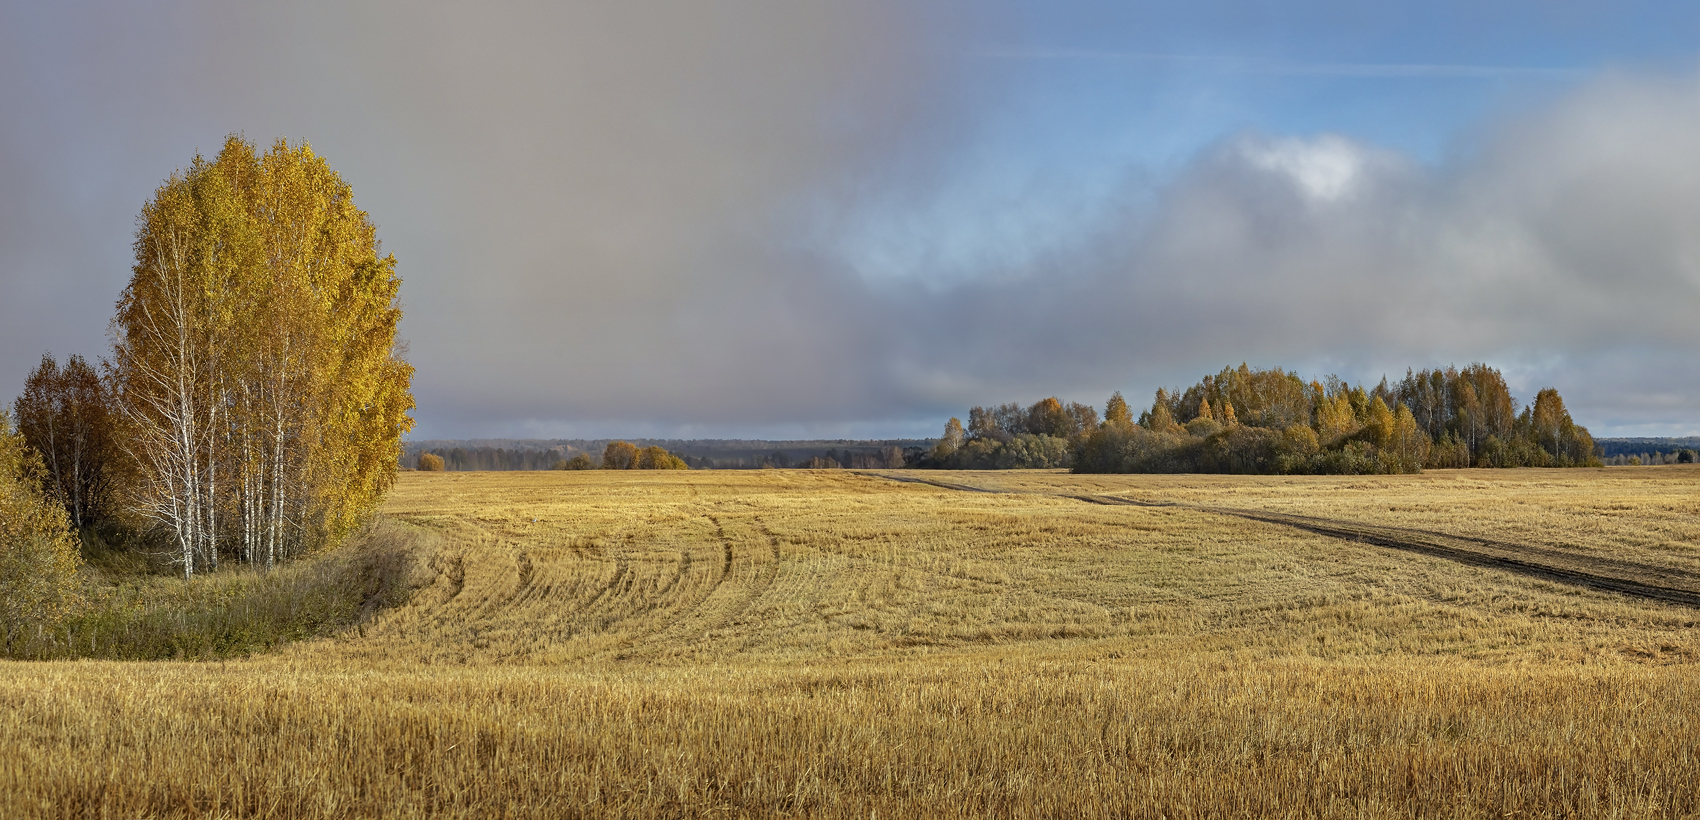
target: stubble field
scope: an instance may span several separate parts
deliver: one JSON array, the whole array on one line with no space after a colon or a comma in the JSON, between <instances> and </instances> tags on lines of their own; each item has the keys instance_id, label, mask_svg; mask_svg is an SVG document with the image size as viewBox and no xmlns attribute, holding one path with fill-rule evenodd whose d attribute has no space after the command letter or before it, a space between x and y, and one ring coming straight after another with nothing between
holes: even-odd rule
<instances>
[{"instance_id":1,"label":"stubble field","mask_svg":"<svg viewBox=\"0 0 1700 820\"><path fill-rule=\"evenodd\" d=\"M340 636L230 663L3 663L0 677L0 816L599 816L1172 816L1697 816L1700 807L1700 469L1664 467L1555 471L1440 471L1397 477L1074 476L1057 472L870 474L824 471L403 474L378 535L410 550L412 596Z\"/></svg>"}]
</instances>

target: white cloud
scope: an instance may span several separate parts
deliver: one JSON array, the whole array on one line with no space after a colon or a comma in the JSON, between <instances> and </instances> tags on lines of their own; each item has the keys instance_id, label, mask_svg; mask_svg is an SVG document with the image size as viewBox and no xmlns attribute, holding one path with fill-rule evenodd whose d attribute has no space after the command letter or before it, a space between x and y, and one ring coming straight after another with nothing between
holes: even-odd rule
<instances>
[{"instance_id":1,"label":"white cloud","mask_svg":"<svg viewBox=\"0 0 1700 820\"><path fill-rule=\"evenodd\" d=\"M1367 160L1365 152L1345 138L1335 135L1325 135L1311 140L1292 138L1273 140L1247 140L1240 149L1246 160L1254 167L1288 176L1309 198L1325 201L1339 200L1351 194L1363 171Z\"/></svg>"}]
</instances>

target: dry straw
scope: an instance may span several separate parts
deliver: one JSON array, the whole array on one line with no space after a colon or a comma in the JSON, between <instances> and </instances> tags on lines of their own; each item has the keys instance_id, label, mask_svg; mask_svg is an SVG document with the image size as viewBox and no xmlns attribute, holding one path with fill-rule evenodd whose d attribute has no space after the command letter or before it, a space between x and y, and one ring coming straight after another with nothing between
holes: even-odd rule
<instances>
[{"instance_id":1,"label":"dry straw","mask_svg":"<svg viewBox=\"0 0 1700 820\"><path fill-rule=\"evenodd\" d=\"M1571 556L1666 567L1677 582L1694 569L1700 525L1693 468L1436 473L1394 478L1077 477L1056 473L960 474L948 481L1010 492L972 493L843 472L405 474L386 513L412 530L412 596L343 635L232 663L11 662L0 668L0 816L586 816L1123 816L1571 816L1690 817L1700 813L1696 610L1200 510L1082 503L1079 495L1275 511L1520 543Z\"/></svg>"}]
</instances>

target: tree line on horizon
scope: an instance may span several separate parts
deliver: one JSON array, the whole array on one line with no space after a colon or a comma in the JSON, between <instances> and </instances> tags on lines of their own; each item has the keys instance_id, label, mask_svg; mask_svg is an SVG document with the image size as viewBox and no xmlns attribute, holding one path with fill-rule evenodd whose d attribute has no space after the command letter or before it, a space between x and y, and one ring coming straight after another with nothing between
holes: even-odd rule
<instances>
[{"instance_id":1,"label":"tree line on horizon","mask_svg":"<svg viewBox=\"0 0 1700 820\"><path fill-rule=\"evenodd\" d=\"M766 453L715 457L670 451L658 444L652 444L639 450L656 448L677 459L689 469L779 469L794 468L817 469L901 469L925 454L925 448L892 445L828 447L822 450L808 449L794 457L785 450L776 449ZM607 460L607 446L599 456L581 450L568 456L569 449L561 446L538 449L453 446L414 450L402 468L435 471L438 459L444 471L530 471L576 469L599 469ZM431 467L424 467L426 454L432 456Z\"/></svg>"},{"instance_id":2,"label":"tree line on horizon","mask_svg":"<svg viewBox=\"0 0 1700 820\"><path fill-rule=\"evenodd\" d=\"M565 456L561 449L537 450L524 450L499 447L449 447L425 449L417 452L406 466L423 471L433 471L423 465L427 455L442 462L442 471L533 471L553 469Z\"/></svg>"},{"instance_id":3,"label":"tree line on horizon","mask_svg":"<svg viewBox=\"0 0 1700 820\"><path fill-rule=\"evenodd\" d=\"M431 451L421 452L416 461L415 469L422 472L460 471L486 469L507 470L544 469L564 471L603 469L620 470L688 470L692 467L683 459L656 445L641 448L627 441L612 441L605 447L600 460L594 459L587 453L580 452L569 459L557 458L558 451L534 451L514 454L527 456L521 463L546 463L536 455L550 456L547 467L508 467L482 468L475 466L469 467L462 448L453 448L449 455L458 459L452 463L441 454ZM497 448L499 453L509 453L505 448Z\"/></svg>"},{"instance_id":4,"label":"tree line on horizon","mask_svg":"<svg viewBox=\"0 0 1700 820\"><path fill-rule=\"evenodd\" d=\"M0 536L0 598L29 599L29 588L62 586L80 562L79 541L137 543L170 556L186 580L231 560L265 568L345 538L368 519L395 478L403 433L412 428L411 366L398 356L399 286L394 257L382 254L373 222L354 203L350 186L306 145L278 140L267 152L232 134L212 161L197 155L187 169L173 173L144 205L137 221L131 278L119 298L109 332L112 348L97 366L74 354L61 366L50 354L32 371L9 413L0 412L0 488L8 510Z\"/></svg>"},{"instance_id":5,"label":"tree line on horizon","mask_svg":"<svg viewBox=\"0 0 1700 820\"><path fill-rule=\"evenodd\" d=\"M1573 422L1557 390L1545 387L1520 412L1499 371L1484 364L1419 371L1392 385L1385 379L1371 389L1332 377L1308 382L1283 369L1255 370L1243 364L1204 378L1184 390L1158 389L1151 406L1137 417L1118 391L1108 401L1101 421L1094 407L1051 397L1025 407L1015 404L971 408L967 428L953 417L933 450L915 466L956 469L1069 468L1082 473L1182 472L1272 474L1366 474L1419 472L1422 468L1599 466L1601 462L1589 431Z\"/></svg>"},{"instance_id":6,"label":"tree line on horizon","mask_svg":"<svg viewBox=\"0 0 1700 820\"><path fill-rule=\"evenodd\" d=\"M1674 464L1693 464L1700 460L1700 451L1688 448L1671 451L1657 451L1632 453L1626 452L1602 456L1601 461L1605 466L1652 466Z\"/></svg>"}]
</instances>

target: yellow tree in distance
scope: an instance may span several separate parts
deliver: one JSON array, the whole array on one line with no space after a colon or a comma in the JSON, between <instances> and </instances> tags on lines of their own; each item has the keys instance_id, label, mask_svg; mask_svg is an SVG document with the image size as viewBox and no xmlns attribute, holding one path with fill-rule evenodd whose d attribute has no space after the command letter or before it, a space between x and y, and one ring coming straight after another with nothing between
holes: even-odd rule
<instances>
[{"instance_id":1,"label":"yellow tree in distance","mask_svg":"<svg viewBox=\"0 0 1700 820\"><path fill-rule=\"evenodd\" d=\"M633 469L656 470L684 470L689 469L688 465L681 459L659 446L651 446L640 450L636 445L623 441L615 441L608 444L603 452L602 469L628 470ZM566 462L563 469L576 469L571 462ZM584 463L588 467L588 458Z\"/></svg>"},{"instance_id":2,"label":"yellow tree in distance","mask_svg":"<svg viewBox=\"0 0 1700 820\"><path fill-rule=\"evenodd\" d=\"M607 445L604 451L602 462L602 469L633 469L637 468L638 449L635 445L624 441L615 441Z\"/></svg>"}]
</instances>

